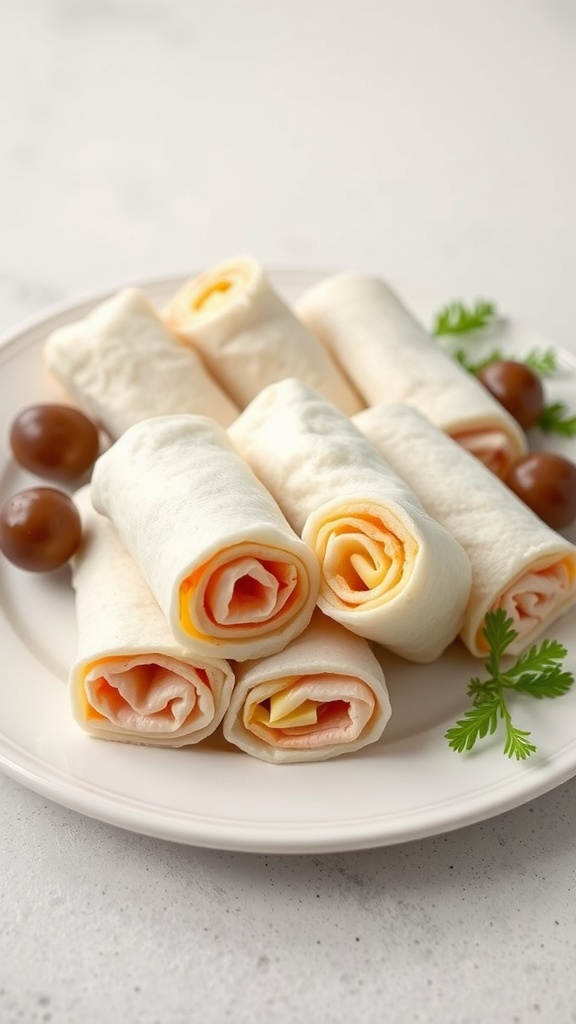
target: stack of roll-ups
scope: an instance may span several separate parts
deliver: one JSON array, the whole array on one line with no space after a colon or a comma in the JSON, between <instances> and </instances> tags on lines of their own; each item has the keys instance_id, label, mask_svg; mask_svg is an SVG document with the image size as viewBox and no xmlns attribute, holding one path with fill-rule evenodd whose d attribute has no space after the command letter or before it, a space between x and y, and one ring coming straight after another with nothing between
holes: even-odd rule
<instances>
[{"instance_id":1,"label":"stack of roll-ups","mask_svg":"<svg viewBox=\"0 0 576 1024\"><path fill-rule=\"evenodd\" d=\"M379 739L391 714L384 674L368 643L323 616L316 606L319 570L315 556L290 527L275 502L233 448L225 433L206 417L158 417L132 426L97 462L91 486L75 495L83 520L83 542L72 566L79 631L79 652L70 673L70 693L75 720L94 737L161 746L181 746L205 740L226 717L225 736L236 746L259 758L277 763L323 759L354 751Z\"/></svg>"},{"instance_id":2,"label":"stack of roll-ups","mask_svg":"<svg viewBox=\"0 0 576 1024\"><path fill-rule=\"evenodd\" d=\"M324 759L355 751L378 740L391 714L383 670L367 643L315 611L309 624L276 654L234 664L222 658L199 656L177 640L133 557L127 550L110 520L93 509L88 485L74 495L82 520L83 542L72 563L78 631L78 651L70 670L69 689L73 717L85 732L96 738L143 745L173 748L197 744L211 736L226 717L224 734L232 744L260 759L278 763Z\"/></svg>"},{"instance_id":3,"label":"stack of roll-ups","mask_svg":"<svg viewBox=\"0 0 576 1024\"><path fill-rule=\"evenodd\" d=\"M310 624L300 635L277 654L238 666L234 691L223 725L224 737L248 753L274 763L320 760L355 751L379 739L390 717L391 711L383 671L368 643L316 610Z\"/></svg>"},{"instance_id":4,"label":"stack of roll-ups","mask_svg":"<svg viewBox=\"0 0 576 1024\"><path fill-rule=\"evenodd\" d=\"M429 337L384 282L358 274L335 275L310 289L292 311L277 294L258 262L246 256L217 266L182 285L159 315L139 289L127 289L96 307L86 318L52 332L44 348L47 365L71 397L109 433L112 443L95 464L91 484L74 496L82 517L83 541L72 562L78 624L78 653L69 675L73 718L93 737L174 748L199 743L221 726L227 740L241 750L272 763L320 760L357 750L380 739L391 713L383 667L370 644L377 644L412 662L432 663L459 635L475 657L486 654L483 627L487 612L502 607L512 616L518 636L510 651L520 651L576 601L576 548L536 518L496 477L526 448L525 436L508 414Z\"/></svg>"}]
</instances>

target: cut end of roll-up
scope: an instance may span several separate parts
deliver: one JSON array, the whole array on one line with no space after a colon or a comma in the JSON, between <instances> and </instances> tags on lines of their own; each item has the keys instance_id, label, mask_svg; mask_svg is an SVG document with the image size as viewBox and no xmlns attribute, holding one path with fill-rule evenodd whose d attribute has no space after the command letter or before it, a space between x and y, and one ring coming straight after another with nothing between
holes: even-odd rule
<instances>
[{"instance_id":1,"label":"cut end of roll-up","mask_svg":"<svg viewBox=\"0 0 576 1024\"><path fill-rule=\"evenodd\" d=\"M97 738L137 744L177 747L200 742L218 727L228 706L234 682L233 668L224 659L198 659L174 641L167 621L135 562L109 520L93 509L89 489L86 485L75 494L74 501L81 515L83 540L71 563L78 637L77 655L69 673L69 694L73 717L84 731Z\"/></svg>"},{"instance_id":2,"label":"cut end of roll-up","mask_svg":"<svg viewBox=\"0 0 576 1024\"><path fill-rule=\"evenodd\" d=\"M164 310L164 320L181 337L193 337L195 324L203 323L219 317L223 310L238 304L245 305L247 296L256 289L263 273L260 263L254 258L247 256L241 256L220 263L185 282L172 298Z\"/></svg>"},{"instance_id":3,"label":"cut end of roll-up","mask_svg":"<svg viewBox=\"0 0 576 1024\"><path fill-rule=\"evenodd\" d=\"M292 529L274 499L235 450L226 433L208 418L191 416L157 417L130 428L96 463L91 484L93 500L98 510L108 515L139 566L167 619L175 638L196 655L241 661L269 654L285 645L307 625L315 607L319 583L319 568L312 553Z\"/></svg>"},{"instance_id":4,"label":"cut end of roll-up","mask_svg":"<svg viewBox=\"0 0 576 1024\"><path fill-rule=\"evenodd\" d=\"M386 646L404 658L420 662L436 660L461 629L471 583L469 559L455 539L427 514L413 492L346 416L299 380L287 379L264 388L228 430L239 451L280 504L288 520L314 554L320 570L319 608L358 635Z\"/></svg>"},{"instance_id":5,"label":"cut end of roll-up","mask_svg":"<svg viewBox=\"0 0 576 1024\"><path fill-rule=\"evenodd\" d=\"M508 653L515 656L521 653L562 615L576 604L576 550L572 553L563 553L530 565L497 596L489 610L494 611L503 609L512 621L512 627L518 636L507 648ZM485 618L478 624L471 620L462 638L474 655L484 656L489 650L484 634Z\"/></svg>"},{"instance_id":6,"label":"cut end of roll-up","mask_svg":"<svg viewBox=\"0 0 576 1024\"><path fill-rule=\"evenodd\" d=\"M382 645L407 660L423 663L435 661L456 637L462 625L471 585L471 570L467 556L460 546L440 525L425 514L416 504L401 506L390 499L365 503L349 502L344 505L337 498L308 516L302 536L315 553L320 565L320 589L318 605L323 612L359 635Z\"/></svg>"},{"instance_id":7,"label":"cut end of roll-up","mask_svg":"<svg viewBox=\"0 0 576 1024\"><path fill-rule=\"evenodd\" d=\"M349 415L359 410L363 404L343 372L324 347L296 316L274 287L262 264L252 257L242 256L219 264L185 282L169 302L163 314L167 324L186 343L199 351L214 377L242 409L268 384L292 376L299 378L317 390Z\"/></svg>"},{"instance_id":8,"label":"cut end of roll-up","mask_svg":"<svg viewBox=\"0 0 576 1024\"><path fill-rule=\"evenodd\" d=\"M285 546L266 545L247 539L219 552L182 579L178 591L178 632L183 643L227 653L226 657L242 660L255 657L262 651L278 649L280 636L293 636L307 624L314 607L318 584L318 568L303 545L299 555Z\"/></svg>"},{"instance_id":9,"label":"cut end of roll-up","mask_svg":"<svg viewBox=\"0 0 576 1024\"><path fill-rule=\"evenodd\" d=\"M542 521L497 477L411 406L398 403L384 403L358 414L353 421L414 489L425 508L460 544L469 557L472 573L472 585L460 637L473 655L484 658L489 649L483 634L487 613L503 608L518 636L508 649L513 656L519 654L576 603L576 547Z\"/></svg>"},{"instance_id":10,"label":"cut end of roll-up","mask_svg":"<svg viewBox=\"0 0 576 1024\"><path fill-rule=\"evenodd\" d=\"M137 654L109 656L75 665L70 681L71 706L74 718L84 731L97 738L144 745L177 747L196 744L214 732L220 723L229 702L234 680L232 670L224 661L199 663L187 662L185 651L180 658L153 651Z\"/></svg>"},{"instance_id":11,"label":"cut end of roll-up","mask_svg":"<svg viewBox=\"0 0 576 1024\"><path fill-rule=\"evenodd\" d=\"M520 428L516 431L511 427L507 431L493 423L472 428L451 430L446 431L451 438L472 455L478 459L493 473L500 478L504 479L515 461L526 453L528 447L525 437Z\"/></svg>"},{"instance_id":12,"label":"cut end of roll-up","mask_svg":"<svg viewBox=\"0 0 576 1024\"><path fill-rule=\"evenodd\" d=\"M307 629L281 652L276 655L238 666L236 687L223 725L225 739L249 754L273 763L286 763L323 760L358 750L379 739L390 717L391 711L383 671L366 642L316 611Z\"/></svg>"}]
</instances>

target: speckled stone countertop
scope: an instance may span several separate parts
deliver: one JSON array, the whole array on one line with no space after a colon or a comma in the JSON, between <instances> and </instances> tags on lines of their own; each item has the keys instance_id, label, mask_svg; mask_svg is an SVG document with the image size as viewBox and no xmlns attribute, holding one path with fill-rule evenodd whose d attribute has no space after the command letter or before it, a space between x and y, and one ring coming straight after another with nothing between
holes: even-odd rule
<instances>
[{"instance_id":1,"label":"speckled stone countertop","mask_svg":"<svg viewBox=\"0 0 576 1024\"><path fill-rule=\"evenodd\" d=\"M0 9L0 331L51 304L128 282L187 272L241 252L252 252L272 267L368 269L450 290L455 295L493 295L503 309L576 352L573 276L576 263L576 137L572 128L576 77L576 11L570 1L400 0L317 1L216 0L204 6L181 0L19 0ZM140 1024L333 1022L563 1024L576 1020L576 824L574 780L506 814L448 834L366 852L286 856L209 851L139 836L69 811L0 774L0 1018L2 1024L136 1021Z\"/></svg>"}]
</instances>

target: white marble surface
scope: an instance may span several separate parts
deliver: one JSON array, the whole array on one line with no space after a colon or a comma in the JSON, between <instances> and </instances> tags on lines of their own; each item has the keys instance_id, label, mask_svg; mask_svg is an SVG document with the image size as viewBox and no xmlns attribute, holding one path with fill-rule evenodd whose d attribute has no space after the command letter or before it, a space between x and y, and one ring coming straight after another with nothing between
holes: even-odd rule
<instances>
[{"instance_id":1,"label":"white marble surface","mask_svg":"<svg viewBox=\"0 0 576 1024\"><path fill-rule=\"evenodd\" d=\"M456 295L486 295L576 352L573 272L576 265L576 145L572 114L576 92L576 9L570 0L355 0L211 0L8 0L0 7L0 330L52 302L122 282L195 269L244 250L273 266L365 268L450 289ZM575 782L501 817L445 836L381 850L317 857L267 857L196 850L132 835L63 810L0 775L0 1021L5 1022L269 1022L500 1022L576 1022Z\"/></svg>"}]
</instances>

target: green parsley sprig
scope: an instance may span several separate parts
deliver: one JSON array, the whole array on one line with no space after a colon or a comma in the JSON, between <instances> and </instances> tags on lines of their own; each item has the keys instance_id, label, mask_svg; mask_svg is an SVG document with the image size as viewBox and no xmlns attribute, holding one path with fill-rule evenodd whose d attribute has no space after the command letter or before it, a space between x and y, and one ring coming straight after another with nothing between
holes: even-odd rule
<instances>
[{"instance_id":1,"label":"green parsley sprig","mask_svg":"<svg viewBox=\"0 0 576 1024\"><path fill-rule=\"evenodd\" d=\"M467 306L461 301L450 302L437 313L432 333L436 336L457 335L485 328L492 325L497 317L497 310L494 303L479 298L472 306Z\"/></svg>"},{"instance_id":2,"label":"green parsley sprig","mask_svg":"<svg viewBox=\"0 0 576 1024\"><path fill-rule=\"evenodd\" d=\"M479 678L471 678L467 691L473 704L445 735L450 747L458 753L471 750L479 740L495 733L499 723L503 721L505 730L504 754L519 761L527 759L537 748L530 740L530 732L517 728L513 723L506 699L506 691L539 699L559 697L569 691L574 682L574 674L563 669L562 662L568 652L558 641L546 639L533 645L505 669L501 663L506 651L518 634L513 627L513 621L502 608L487 614L483 633L489 646L489 653L484 665L488 678L482 682Z\"/></svg>"},{"instance_id":3,"label":"green parsley sprig","mask_svg":"<svg viewBox=\"0 0 576 1024\"><path fill-rule=\"evenodd\" d=\"M576 415L571 415L563 402L554 402L544 408L538 420L537 426L545 433L554 433L568 437L576 437Z\"/></svg>"},{"instance_id":4,"label":"green parsley sprig","mask_svg":"<svg viewBox=\"0 0 576 1024\"><path fill-rule=\"evenodd\" d=\"M551 349L542 350L535 348L522 357L522 362L542 378L552 375L557 369L557 358L555 352ZM453 353L453 357L467 370L473 374L477 374L487 366L493 363L510 359L511 357L500 349L494 349L481 359L473 361L465 349L459 348Z\"/></svg>"},{"instance_id":5,"label":"green parsley sprig","mask_svg":"<svg viewBox=\"0 0 576 1024\"><path fill-rule=\"evenodd\" d=\"M467 307L462 301L456 300L449 303L436 314L433 330L435 337L469 335L483 328L492 326L498 319L497 307L493 302L481 299ZM562 402L554 402L545 407L536 425L545 433L556 434L566 437L576 437L576 418ZM459 347L449 353L466 370L476 376L492 363L515 358L499 348L494 348L477 360L472 357L469 349ZM534 348L518 359L540 377L549 377L557 371L558 363L556 352L552 348L542 349Z\"/></svg>"}]
</instances>

